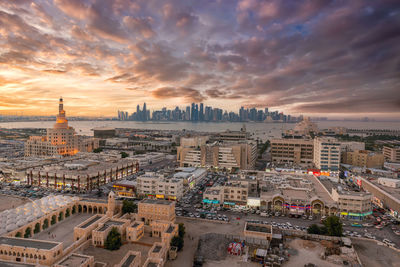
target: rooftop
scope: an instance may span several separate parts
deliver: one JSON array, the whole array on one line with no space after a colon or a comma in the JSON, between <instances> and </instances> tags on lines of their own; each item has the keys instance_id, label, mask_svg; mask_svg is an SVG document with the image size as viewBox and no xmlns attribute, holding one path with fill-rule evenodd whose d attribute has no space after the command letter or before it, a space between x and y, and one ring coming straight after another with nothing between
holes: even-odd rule
<instances>
[{"instance_id":1,"label":"rooftop","mask_svg":"<svg viewBox=\"0 0 400 267\"><path fill-rule=\"evenodd\" d=\"M174 203L172 202L167 200L157 199L145 199L140 202L140 203L151 204L167 205L171 205Z\"/></svg>"},{"instance_id":2,"label":"rooftop","mask_svg":"<svg viewBox=\"0 0 400 267\"><path fill-rule=\"evenodd\" d=\"M170 225L167 230L166 232L168 233L172 233L175 227L171 225Z\"/></svg>"},{"instance_id":3,"label":"rooftop","mask_svg":"<svg viewBox=\"0 0 400 267\"><path fill-rule=\"evenodd\" d=\"M69 256L61 262L59 264L63 266L69 266L73 267L80 266L84 263L90 259L90 256L83 255L77 254L72 254Z\"/></svg>"},{"instance_id":4,"label":"rooftop","mask_svg":"<svg viewBox=\"0 0 400 267\"><path fill-rule=\"evenodd\" d=\"M264 225L258 224L260 225L252 224L247 223L246 226L246 230L249 231L257 232L268 233L272 233L272 227L270 226Z\"/></svg>"},{"instance_id":5,"label":"rooftop","mask_svg":"<svg viewBox=\"0 0 400 267\"><path fill-rule=\"evenodd\" d=\"M129 255L128 257L122 265L121 267L129 267L132 262L133 262L136 257L136 255L134 254Z\"/></svg>"},{"instance_id":6,"label":"rooftop","mask_svg":"<svg viewBox=\"0 0 400 267\"><path fill-rule=\"evenodd\" d=\"M12 262L8 262L0 260L0 267L34 267L37 265L33 264L22 263Z\"/></svg>"},{"instance_id":7,"label":"rooftop","mask_svg":"<svg viewBox=\"0 0 400 267\"><path fill-rule=\"evenodd\" d=\"M52 249L62 243L46 241L33 240L33 239L16 238L4 237L0 237L0 244L3 245L16 246L23 247L27 247L39 249L48 250Z\"/></svg>"},{"instance_id":8,"label":"rooftop","mask_svg":"<svg viewBox=\"0 0 400 267\"><path fill-rule=\"evenodd\" d=\"M82 229L86 228L102 218L102 216L98 215L86 223L79 227L82 228L84 228Z\"/></svg>"},{"instance_id":9,"label":"rooftop","mask_svg":"<svg viewBox=\"0 0 400 267\"><path fill-rule=\"evenodd\" d=\"M163 247L158 245L154 247L153 252L156 253L160 252L162 248Z\"/></svg>"},{"instance_id":10,"label":"rooftop","mask_svg":"<svg viewBox=\"0 0 400 267\"><path fill-rule=\"evenodd\" d=\"M123 222L113 220L109 220L105 222L104 225L97 231L102 231L100 232L104 231L110 227L114 225L118 225L116 226L122 225L125 223Z\"/></svg>"}]
</instances>

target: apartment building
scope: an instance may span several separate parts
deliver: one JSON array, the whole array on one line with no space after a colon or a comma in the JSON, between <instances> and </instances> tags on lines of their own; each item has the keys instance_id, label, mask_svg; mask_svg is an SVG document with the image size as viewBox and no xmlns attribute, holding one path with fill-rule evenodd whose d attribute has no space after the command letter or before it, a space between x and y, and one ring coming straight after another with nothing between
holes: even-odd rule
<instances>
[{"instance_id":1,"label":"apartment building","mask_svg":"<svg viewBox=\"0 0 400 267\"><path fill-rule=\"evenodd\" d=\"M342 155L342 163L360 167L373 168L382 168L384 163L384 157L382 153L376 153L371 151L363 150L355 150L357 151L343 152Z\"/></svg>"},{"instance_id":2,"label":"apartment building","mask_svg":"<svg viewBox=\"0 0 400 267\"><path fill-rule=\"evenodd\" d=\"M392 146L394 147L389 146L385 146L383 147L383 151L384 159L387 161L396 163L400 163L400 146Z\"/></svg>"},{"instance_id":3,"label":"apartment building","mask_svg":"<svg viewBox=\"0 0 400 267\"><path fill-rule=\"evenodd\" d=\"M182 197L184 192L183 181L182 179L170 178L165 178L163 175L154 173L155 172L149 172L142 175L137 178L137 194L142 196L153 197L161 199L178 200Z\"/></svg>"},{"instance_id":4,"label":"apartment building","mask_svg":"<svg viewBox=\"0 0 400 267\"><path fill-rule=\"evenodd\" d=\"M312 139L289 139L283 138L281 139L275 139L271 140L271 150L272 162L276 164L287 164L300 166L305 167L311 167L313 164L313 148L314 144Z\"/></svg>"},{"instance_id":5,"label":"apartment building","mask_svg":"<svg viewBox=\"0 0 400 267\"><path fill-rule=\"evenodd\" d=\"M177 159L181 167L209 167L231 169L253 169L254 167L257 155L257 148L256 143L249 141L239 141L235 142L231 141L221 142L216 141L210 144L196 142L186 141L185 138L181 138L181 145L177 150ZM205 140L204 138L200 140ZM193 146L194 144L198 146Z\"/></svg>"},{"instance_id":6,"label":"apartment building","mask_svg":"<svg viewBox=\"0 0 400 267\"><path fill-rule=\"evenodd\" d=\"M241 205L245 206L247 205L248 193L248 182L244 181L236 180L238 181L233 181L226 183L223 187L223 193L224 205Z\"/></svg>"},{"instance_id":7,"label":"apartment building","mask_svg":"<svg viewBox=\"0 0 400 267\"><path fill-rule=\"evenodd\" d=\"M364 192L357 192L340 190L333 187L331 195L334 201L336 201L341 217L346 217L347 219L351 219L362 220L366 216L372 214L372 194Z\"/></svg>"},{"instance_id":8,"label":"apartment building","mask_svg":"<svg viewBox=\"0 0 400 267\"><path fill-rule=\"evenodd\" d=\"M337 139L329 137L316 137L314 140L314 154L313 161L316 168L323 170L338 171L340 164L340 142L337 141Z\"/></svg>"}]
</instances>

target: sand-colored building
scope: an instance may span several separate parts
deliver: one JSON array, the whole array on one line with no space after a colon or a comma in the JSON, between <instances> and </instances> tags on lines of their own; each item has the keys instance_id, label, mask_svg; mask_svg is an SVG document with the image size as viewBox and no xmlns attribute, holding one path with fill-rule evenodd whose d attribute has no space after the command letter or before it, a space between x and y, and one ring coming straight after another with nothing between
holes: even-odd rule
<instances>
[{"instance_id":1,"label":"sand-colored building","mask_svg":"<svg viewBox=\"0 0 400 267\"><path fill-rule=\"evenodd\" d=\"M400 163L400 146L384 146L383 148L383 152L385 160L390 162L399 163Z\"/></svg>"},{"instance_id":2,"label":"sand-colored building","mask_svg":"<svg viewBox=\"0 0 400 267\"><path fill-rule=\"evenodd\" d=\"M343 152L342 155L342 163L360 167L373 168L382 168L384 163L384 156L383 154L365 150L355 150L357 151Z\"/></svg>"},{"instance_id":3,"label":"sand-colored building","mask_svg":"<svg viewBox=\"0 0 400 267\"><path fill-rule=\"evenodd\" d=\"M95 266L94 257L92 256L74 253L72 253L63 259L59 262L55 264L55 267L93 267Z\"/></svg>"},{"instance_id":4,"label":"sand-colored building","mask_svg":"<svg viewBox=\"0 0 400 267\"><path fill-rule=\"evenodd\" d=\"M68 156L74 155L79 152L90 152L99 147L99 139L95 138L87 138L76 134L74 128L68 126L68 122L63 105L63 99L60 97L59 104L59 112L56 119L56 122L52 128L47 129L47 136L32 136L25 144L25 157L55 156L59 155Z\"/></svg>"},{"instance_id":5,"label":"sand-colored building","mask_svg":"<svg viewBox=\"0 0 400 267\"><path fill-rule=\"evenodd\" d=\"M181 138L181 144L177 149L177 159L181 167L209 167L231 169L253 169L255 165L255 161L257 156L257 147L255 143L249 140L239 141L230 141L220 142L216 141L209 144L205 142L206 138L202 138L198 137L198 139L192 138L188 142L185 138Z\"/></svg>"},{"instance_id":6,"label":"sand-colored building","mask_svg":"<svg viewBox=\"0 0 400 267\"><path fill-rule=\"evenodd\" d=\"M154 199L145 199L138 203L138 212L137 216L138 220L144 221L146 225L149 224L153 221L157 220L162 221L175 222L175 202L166 200Z\"/></svg>"},{"instance_id":7,"label":"sand-colored building","mask_svg":"<svg viewBox=\"0 0 400 267\"><path fill-rule=\"evenodd\" d=\"M313 148L314 144L312 139L301 139L284 138L280 139L275 139L271 140L271 150L272 162L276 164L287 164L306 167L311 167L313 164Z\"/></svg>"},{"instance_id":8,"label":"sand-colored building","mask_svg":"<svg viewBox=\"0 0 400 267\"><path fill-rule=\"evenodd\" d=\"M316 168L323 170L338 171L340 164L340 143L335 138L327 137L315 137L314 140L314 152L313 161Z\"/></svg>"},{"instance_id":9,"label":"sand-colored building","mask_svg":"<svg viewBox=\"0 0 400 267\"><path fill-rule=\"evenodd\" d=\"M141 252L137 251L129 251L124 257L119 264L118 264L113 267L139 267L141 262Z\"/></svg>"},{"instance_id":10,"label":"sand-colored building","mask_svg":"<svg viewBox=\"0 0 400 267\"><path fill-rule=\"evenodd\" d=\"M135 242L140 240L144 235L144 222L140 221L135 221L129 225L126 229L126 238L128 242Z\"/></svg>"}]
</instances>

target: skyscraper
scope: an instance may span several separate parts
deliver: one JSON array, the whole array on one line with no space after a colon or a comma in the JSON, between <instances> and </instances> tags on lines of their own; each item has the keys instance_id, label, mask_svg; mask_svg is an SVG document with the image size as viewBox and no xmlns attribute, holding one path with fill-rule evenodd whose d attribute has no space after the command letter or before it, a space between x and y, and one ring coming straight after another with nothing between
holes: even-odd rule
<instances>
[{"instance_id":1,"label":"skyscraper","mask_svg":"<svg viewBox=\"0 0 400 267\"><path fill-rule=\"evenodd\" d=\"M199 119L199 121L204 121L204 116L203 103L200 103Z\"/></svg>"}]
</instances>

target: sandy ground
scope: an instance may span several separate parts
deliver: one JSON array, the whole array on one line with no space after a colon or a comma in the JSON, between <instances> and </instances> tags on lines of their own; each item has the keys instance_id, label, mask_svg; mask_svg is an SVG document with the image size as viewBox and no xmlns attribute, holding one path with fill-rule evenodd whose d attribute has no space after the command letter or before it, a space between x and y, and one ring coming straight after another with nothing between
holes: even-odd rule
<instances>
[{"instance_id":1,"label":"sandy ground","mask_svg":"<svg viewBox=\"0 0 400 267\"><path fill-rule=\"evenodd\" d=\"M353 245L358 254L361 261L364 267L377 267L381 266L390 267L400 267L400 253L388 247L384 246L378 245L373 241L352 239Z\"/></svg>"},{"instance_id":2,"label":"sandy ground","mask_svg":"<svg viewBox=\"0 0 400 267\"><path fill-rule=\"evenodd\" d=\"M221 223L215 222L207 222L200 220L193 220L181 217L177 217L176 223L184 223L186 229L186 233L184 243L184 247L182 251L178 252L178 255L176 259L171 261L167 261L165 267L189 267L193 266L193 259L197 248L197 244L199 236L208 233L235 234L239 234L243 232L244 224L243 220L232 222L228 224ZM219 265L225 262L217 262L213 265L211 261L208 266L242 266L240 265L232 265L232 260L227 259L227 265ZM252 266L250 265L244 265L247 266Z\"/></svg>"},{"instance_id":3,"label":"sandy ground","mask_svg":"<svg viewBox=\"0 0 400 267\"><path fill-rule=\"evenodd\" d=\"M30 202L30 200L26 198L17 197L8 195L0 195L0 212L5 210L15 208L19 206L23 205L28 202Z\"/></svg>"},{"instance_id":4,"label":"sandy ground","mask_svg":"<svg viewBox=\"0 0 400 267\"><path fill-rule=\"evenodd\" d=\"M94 215L93 214L83 213L72 215L71 216L56 224L33 236L33 239L36 239L50 241L63 242L63 247L65 248L72 244L74 240L73 239L73 232L74 227Z\"/></svg>"},{"instance_id":5,"label":"sandy ground","mask_svg":"<svg viewBox=\"0 0 400 267\"><path fill-rule=\"evenodd\" d=\"M207 267L216 267L214 266L223 267L258 267L262 266L258 263L254 262L245 262L241 261L239 256L228 255L226 259L222 261L208 261L202 266Z\"/></svg>"},{"instance_id":6,"label":"sandy ground","mask_svg":"<svg viewBox=\"0 0 400 267\"><path fill-rule=\"evenodd\" d=\"M283 264L283 266L288 267L293 267L304 266L305 264L312 263L318 266L329 267L334 267L341 266L326 261L321 259L319 255L324 251L323 246L317 242L306 240L298 239L294 239L288 243L289 247L297 251L297 255L291 255L289 261Z\"/></svg>"}]
</instances>

